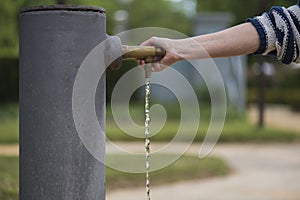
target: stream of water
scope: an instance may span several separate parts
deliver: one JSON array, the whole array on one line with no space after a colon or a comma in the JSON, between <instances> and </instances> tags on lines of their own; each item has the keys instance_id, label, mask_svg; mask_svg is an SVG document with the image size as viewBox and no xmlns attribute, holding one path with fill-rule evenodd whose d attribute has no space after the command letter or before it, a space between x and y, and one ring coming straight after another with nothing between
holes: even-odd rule
<instances>
[{"instance_id":1,"label":"stream of water","mask_svg":"<svg viewBox=\"0 0 300 200\"><path fill-rule=\"evenodd\" d=\"M150 200L150 174L149 176L150 170L150 144L149 133L150 135L149 125L150 121L151 121L149 112L150 104L150 78L146 78L145 87L145 144L146 162L146 190L147 200Z\"/></svg>"}]
</instances>

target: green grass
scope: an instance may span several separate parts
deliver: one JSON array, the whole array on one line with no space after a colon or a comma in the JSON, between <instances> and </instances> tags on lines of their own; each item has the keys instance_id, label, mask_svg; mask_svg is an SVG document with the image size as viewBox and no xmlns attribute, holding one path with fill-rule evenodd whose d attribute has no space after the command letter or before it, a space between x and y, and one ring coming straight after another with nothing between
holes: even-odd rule
<instances>
[{"instance_id":1,"label":"green grass","mask_svg":"<svg viewBox=\"0 0 300 200\"><path fill-rule=\"evenodd\" d=\"M245 121L234 121L232 122L226 123L223 130L220 138L220 142L295 142L300 141L300 133L288 130L272 128L272 127L259 128L255 125L249 123Z\"/></svg>"},{"instance_id":2,"label":"green grass","mask_svg":"<svg viewBox=\"0 0 300 200\"><path fill-rule=\"evenodd\" d=\"M17 200L19 195L18 196L19 188L19 164L18 157L1 156L0 159L0 199L3 200Z\"/></svg>"},{"instance_id":3,"label":"green grass","mask_svg":"<svg viewBox=\"0 0 300 200\"><path fill-rule=\"evenodd\" d=\"M215 176L224 176L230 173L230 169L221 159L212 157L203 159L199 159L198 157L194 156L184 155L171 165L167 167L154 172L150 172L151 180L151 185L160 185L168 183L175 182L191 180L207 178ZM120 172L110 168L107 168L106 172L107 174L107 189L110 190L121 188L135 187L140 186L144 187L145 183L145 174L131 174L123 172Z\"/></svg>"},{"instance_id":4,"label":"green grass","mask_svg":"<svg viewBox=\"0 0 300 200\"><path fill-rule=\"evenodd\" d=\"M200 159L195 156L183 156L171 165L165 168L155 172L151 172L151 185L159 185L168 183L188 180L199 179L207 178L215 176L224 176L230 173L230 169L221 159L217 158L210 158ZM12 157L0 156L0 200L16 200L19 198L18 189L19 179L18 168L19 166L18 157ZM138 187L136 186L144 187L145 183L145 174L133 174L125 173L114 170L110 168L106 168L107 190L113 190L119 188Z\"/></svg>"},{"instance_id":5,"label":"green grass","mask_svg":"<svg viewBox=\"0 0 300 200\"><path fill-rule=\"evenodd\" d=\"M8 120L0 121L0 144L5 144L18 143L19 139L18 128L18 119L10 119L12 120Z\"/></svg>"},{"instance_id":6,"label":"green grass","mask_svg":"<svg viewBox=\"0 0 300 200\"><path fill-rule=\"evenodd\" d=\"M0 144L3 143L7 144L10 143L18 143L19 137L19 125L18 108L18 104L16 103L8 103L0 105Z\"/></svg>"},{"instance_id":7,"label":"green grass","mask_svg":"<svg viewBox=\"0 0 300 200\"><path fill-rule=\"evenodd\" d=\"M300 141L300 133L295 132L288 130L267 127L259 129L254 124L250 124L246 119L245 115L239 113L232 108L227 108L226 121L218 142L289 142ZM168 113L167 122L161 131L154 136L150 137L152 141L163 141L167 142L173 139L177 133L180 120L180 111L176 105L163 105ZM139 137L136 138L123 132L114 122L109 106L108 105L107 114L107 124L106 122L107 131L106 131L108 139L120 141L136 141L140 138L143 138L144 134L142 130L139 132L136 131L129 133ZM199 128L195 137L195 142L202 142L207 132L210 116L210 111L208 106L202 106L200 112L200 121ZM138 125L143 126L144 122L144 112L142 104L134 104L134 106L130 106L131 117ZM189 140L195 133L189 130L188 124L179 140L185 141ZM119 110L118 115L124 115L123 110ZM155 126L155 122L150 123L150 131L152 126ZM152 116L153 121L160 116ZM128 126L127 130L130 130L131 126L126 124L123 126ZM124 118L129 116L124 116Z\"/></svg>"},{"instance_id":8,"label":"green grass","mask_svg":"<svg viewBox=\"0 0 300 200\"><path fill-rule=\"evenodd\" d=\"M300 133L282 129L277 129L270 127L259 129L254 125L247 122L244 116L239 116L232 111L226 119L226 122L220 138L218 142L289 142L300 141ZM18 114L18 104L14 103L9 103L11 104L0 105L0 144L18 143L19 139L18 126L19 121ZM179 124L180 118L179 119L180 111L177 109L172 109L173 106L167 106L168 120L163 129L158 134L150 138L154 141L169 141L176 135ZM110 140L127 141L134 141L141 140L128 135L118 128L114 121L113 121L111 112L108 106L107 113L107 136ZM201 114L201 122L195 138L195 142L201 142L206 134L208 125L209 113L206 109L202 109ZM143 126L144 113L142 104L139 104L131 106L131 114L134 121L141 126ZM192 132L187 129L181 138L182 141L188 140ZM141 130L138 136L143 137L144 133ZM131 127L127 128L131 130Z\"/></svg>"},{"instance_id":9,"label":"green grass","mask_svg":"<svg viewBox=\"0 0 300 200\"><path fill-rule=\"evenodd\" d=\"M293 142L300 141L300 133L282 129L276 129L271 127L267 127L259 129L255 125L251 124L245 120L228 120L225 124L220 137L218 141L221 142ZM162 141L166 142L170 141L174 138L177 133L178 127L178 121L169 120L165 125L163 129L157 134L150 139L153 141ZM107 123L107 136L110 140L123 141L133 141L142 140L129 135L118 128L114 122L111 121ZM195 137L195 142L202 142L207 132L208 122L201 122L199 129ZM189 140L193 133L187 130L181 135L180 140L185 141ZM143 137L143 132L141 132L140 137Z\"/></svg>"}]
</instances>

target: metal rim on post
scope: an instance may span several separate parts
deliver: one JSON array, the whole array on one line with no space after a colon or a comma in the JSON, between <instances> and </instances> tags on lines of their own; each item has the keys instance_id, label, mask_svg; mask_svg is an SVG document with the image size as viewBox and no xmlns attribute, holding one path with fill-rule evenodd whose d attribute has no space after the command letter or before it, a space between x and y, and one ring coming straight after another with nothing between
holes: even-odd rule
<instances>
[{"instance_id":1,"label":"metal rim on post","mask_svg":"<svg viewBox=\"0 0 300 200\"><path fill-rule=\"evenodd\" d=\"M44 11L56 11L54 10L63 11L82 11L87 12L85 11L92 12L96 12L105 14L105 9L101 7L89 6L85 6L67 5L49 5L45 6L41 6L29 7L22 8L20 12L23 13L29 12Z\"/></svg>"}]
</instances>

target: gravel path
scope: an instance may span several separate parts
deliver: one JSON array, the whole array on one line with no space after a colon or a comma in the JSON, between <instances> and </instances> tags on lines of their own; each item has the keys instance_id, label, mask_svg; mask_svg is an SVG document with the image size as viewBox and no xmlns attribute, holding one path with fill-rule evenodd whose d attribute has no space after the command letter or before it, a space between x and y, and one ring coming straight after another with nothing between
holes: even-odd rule
<instances>
[{"instance_id":1,"label":"gravel path","mask_svg":"<svg viewBox=\"0 0 300 200\"><path fill-rule=\"evenodd\" d=\"M9 156L18 156L19 154L19 145L17 144L6 144L8 145L4 144L6 145L1 144L0 147L0 155Z\"/></svg>"},{"instance_id":2,"label":"gravel path","mask_svg":"<svg viewBox=\"0 0 300 200\"><path fill-rule=\"evenodd\" d=\"M300 144L270 144L266 145L262 144L218 144L212 153L214 155L223 158L235 171L233 174L226 177L203 180L178 183L156 187L152 187L152 200L164 200L166 199L179 200L185 199L190 200L300 200ZM267 126L272 126L296 131L300 133L300 114L291 112L288 107L280 106L271 106L266 107L265 114L265 122ZM107 200L117 200L121 199L126 200L136 200L145 199L145 188L139 188L120 190L107 193ZM250 106L248 113L248 117L253 123L257 122L257 110L254 106ZM118 144L118 146L129 148L133 151L142 149L142 145L125 144ZM193 145L187 153L198 154L199 149L199 145ZM151 147L159 149L163 144L157 144ZM175 152L178 149L176 145L172 144Z\"/></svg>"},{"instance_id":3,"label":"gravel path","mask_svg":"<svg viewBox=\"0 0 300 200\"><path fill-rule=\"evenodd\" d=\"M300 200L300 144L270 144L266 145L250 144L218 144L215 148L212 154L223 158L235 171L233 174L226 177L178 183L156 187L152 187L151 193L153 200L167 200L165 199L180 200L184 199L191 200ZM145 190L143 186L139 188L118 190L107 193L107 200L138 200L145 199ZM194 144L188 152L191 153L198 153L199 149L199 144ZM130 149L133 150L140 148L140 145L128 144L117 144L125 146L130 145ZM172 144L175 146L181 144Z\"/></svg>"},{"instance_id":4,"label":"gravel path","mask_svg":"<svg viewBox=\"0 0 300 200\"><path fill-rule=\"evenodd\" d=\"M168 198L175 200L180 200L184 199L191 200L281 200L299 200L300 194L300 144L269 144L265 145L261 144L218 144L213 151L212 155L218 156L224 159L233 169L234 173L226 177L208 179L204 180L183 182L151 188L152 200L164 200ZM138 200L145 199L145 188L143 186L132 189L127 189L107 192L107 200ZM18 145L1 145L0 155L18 155ZM133 143L116 143L117 146L132 152L143 150L143 144ZM187 153L193 154L197 154L200 148L200 144L193 144ZM152 143L153 150L162 148L166 144ZM174 152L181 148L182 144L172 144L173 149L170 150ZM107 153L113 153L112 148L107 146Z\"/></svg>"}]
</instances>

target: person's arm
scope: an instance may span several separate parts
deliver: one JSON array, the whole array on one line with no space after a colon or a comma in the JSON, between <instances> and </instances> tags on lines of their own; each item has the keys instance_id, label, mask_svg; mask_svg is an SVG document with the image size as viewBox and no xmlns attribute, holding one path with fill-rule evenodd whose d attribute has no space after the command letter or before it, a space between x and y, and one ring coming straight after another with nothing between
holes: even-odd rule
<instances>
[{"instance_id":1,"label":"person's arm","mask_svg":"<svg viewBox=\"0 0 300 200\"><path fill-rule=\"evenodd\" d=\"M258 49L259 45L259 37L257 31L251 23L245 23L219 32L183 39L171 40L173 39L153 37L141 44L144 45L150 45L162 47L166 49L167 54L160 62L161 65L155 65L154 71L160 71L169 66L181 60L201 59L206 58L226 57L252 53Z\"/></svg>"},{"instance_id":2,"label":"person's arm","mask_svg":"<svg viewBox=\"0 0 300 200\"><path fill-rule=\"evenodd\" d=\"M179 40L173 40L165 38L160 38L154 37L141 44L159 46L165 48L167 52L166 56L160 61L161 66L158 64L154 65L153 71L160 71L178 61L185 59L192 59L224 57L247 54L251 53L274 56L280 62L286 64L293 62L300 63L300 0L299 0L297 4L288 8L280 7L274 7L267 13L265 13L261 16L246 20L249 22L218 32ZM143 64L142 60L139 64Z\"/></svg>"},{"instance_id":3,"label":"person's arm","mask_svg":"<svg viewBox=\"0 0 300 200\"><path fill-rule=\"evenodd\" d=\"M207 58L207 56L215 58L218 57L228 57L237 55L254 53L258 49L259 45L259 37L257 31L251 23L245 23L240 25L239 25L226 29L222 31L210 34L199 36L193 37L192 39L201 45L208 55L204 53L195 55L195 58Z\"/></svg>"}]
</instances>

